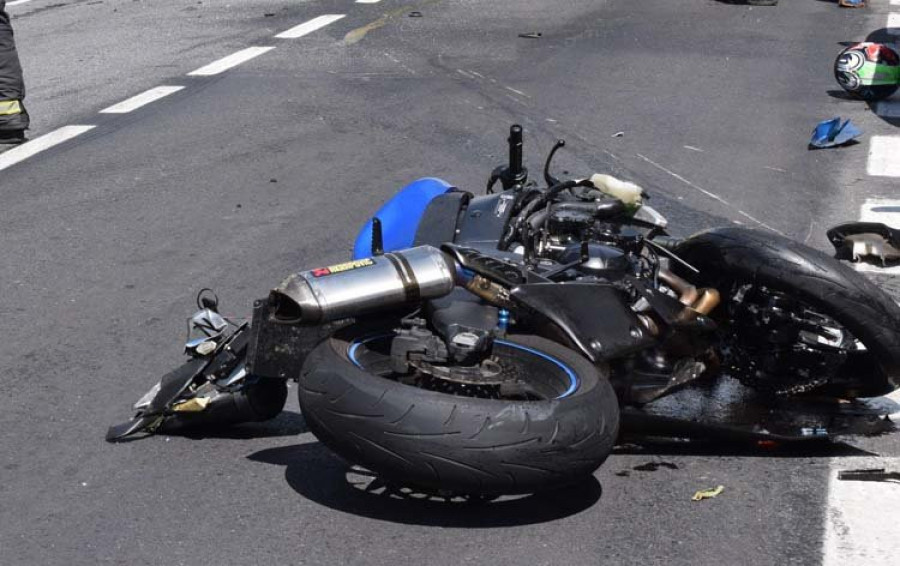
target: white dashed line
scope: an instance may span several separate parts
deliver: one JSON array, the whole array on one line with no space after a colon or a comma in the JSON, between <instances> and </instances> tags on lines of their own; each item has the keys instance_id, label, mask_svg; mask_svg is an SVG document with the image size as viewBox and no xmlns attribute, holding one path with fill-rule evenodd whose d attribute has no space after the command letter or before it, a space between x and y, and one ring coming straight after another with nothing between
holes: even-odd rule
<instances>
[{"instance_id":1,"label":"white dashed line","mask_svg":"<svg viewBox=\"0 0 900 566\"><path fill-rule=\"evenodd\" d=\"M887 28L887 32L893 35L900 35L900 13L890 13L888 17Z\"/></svg>"},{"instance_id":2,"label":"white dashed line","mask_svg":"<svg viewBox=\"0 0 900 566\"><path fill-rule=\"evenodd\" d=\"M274 46L260 47L257 46L244 49L204 66L189 73L188 76L210 76L218 74L241 64L267 52L275 48Z\"/></svg>"},{"instance_id":3,"label":"white dashed line","mask_svg":"<svg viewBox=\"0 0 900 566\"><path fill-rule=\"evenodd\" d=\"M71 125L62 127L9 150L0 155L0 170L3 170L46 150L69 140L94 128L94 125Z\"/></svg>"},{"instance_id":4,"label":"white dashed line","mask_svg":"<svg viewBox=\"0 0 900 566\"><path fill-rule=\"evenodd\" d=\"M872 136L870 143L870 148L868 157L867 170L868 174L872 176L877 176L900 177L900 136Z\"/></svg>"},{"instance_id":5,"label":"white dashed line","mask_svg":"<svg viewBox=\"0 0 900 566\"><path fill-rule=\"evenodd\" d=\"M302 24L296 26L278 34L274 37L282 39L293 39L301 37L346 17L342 14L327 14L315 18Z\"/></svg>"},{"instance_id":6,"label":"white dashed line","mask_svg":"<svg viewBox=\"0 0 900 566\"><path fill-rule=\"evenodd\" d=\"M363 4L374 4L379 2L382 0L356 0L355 4L356 3Z\"/></svg>"},{"instance_id":7,"label":"white dashed line","mask_svg":"<svg viewBox=\"0 0 900 566\"><path fill-rule=\"evenodd\" d=\"M186 88L182 86L160 86L148 90L142 93L100 111L100 113L105 113L118 114L127 113Z\"/></svg>"},{"instance_id":8,"label":"white dashed line","mask_svg":"<svg viewBox=\"0 0 900 566\"><path fill-rule=\"evenodd\" d=\"M889 470L896 469L900 461L896 458L850 458L832 461L828 487L828 502L825 515L824 566L846 566L850 565L881 566L894 566L900 562L896 536L896 524L893 519L900 508L900 488L891 482L842 481L837 479L838 471L844 469L859 469L882 468Z\"/></svg>"}]
</instances>

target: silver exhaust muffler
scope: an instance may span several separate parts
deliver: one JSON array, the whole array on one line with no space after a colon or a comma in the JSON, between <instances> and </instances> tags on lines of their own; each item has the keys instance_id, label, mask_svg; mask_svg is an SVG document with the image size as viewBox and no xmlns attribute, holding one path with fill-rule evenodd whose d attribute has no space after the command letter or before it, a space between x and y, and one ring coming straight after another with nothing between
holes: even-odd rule
<instances>
[{"instance_id":1,"label":"silver exhaust muffler","mask_svg":"<svg viewBox=\"0 0 900 566\"><path fill-rule=\"evenodd\" d=\"M453 260L435 247L427 245L292 274L269 293L269 302L273 321L286 324L314 325L398 307L444 296L452 291L456 282L456 268Z\"/></svg>"}]
</instances>

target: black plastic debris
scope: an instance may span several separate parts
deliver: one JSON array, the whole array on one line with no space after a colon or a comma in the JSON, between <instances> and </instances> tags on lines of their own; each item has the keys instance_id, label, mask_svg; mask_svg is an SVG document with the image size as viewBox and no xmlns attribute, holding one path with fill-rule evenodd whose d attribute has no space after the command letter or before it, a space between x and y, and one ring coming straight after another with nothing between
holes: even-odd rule
<instances>
[{"instance_id":1,"label":"black plastic debris","mask_svg":"<svg viewBox=\"0 0 900 566\"><path fill-rule=\"evenodd\" d=\"M530 32L526 33L522 33L518 34L518 37L523 38L533 39L537 39L542 37L542 33L540 32Z\"/></svg>"},{"instance_id":2,"label":"black plastic debris","mask_svg":"<svg viewBox=\"0 0 900 566\"><path fill-rule=\"evenodd\" d=\"M413 11L408 14L408 17L413 18L420 18L423 16L422 12L418 11Z\"/></svg>"},{"instance_id":3,"label":"black plastic debris","mask_svg":"<svg viewBox=\"0 0 900 566\"><path fill-rule=\"evenodd\" d=\"M839 471L838 475L838 479L842 481L873 481L877 482L896 481L900 481L900 472L888 472L883 468L876 468L874 469L863 469Z\"/></svg>"},{"instance_id":4,"label":"black plastic debris","mask_svg":"<svg viewBox=\"0 0 900 566\"><path fill-rule=\"evenodd\" d=\"M633 467L634 471L656 471L660 468L665 468L675 470L679 469L678 465L670 462L650 462Z\"/></svg>"}]
</instances>

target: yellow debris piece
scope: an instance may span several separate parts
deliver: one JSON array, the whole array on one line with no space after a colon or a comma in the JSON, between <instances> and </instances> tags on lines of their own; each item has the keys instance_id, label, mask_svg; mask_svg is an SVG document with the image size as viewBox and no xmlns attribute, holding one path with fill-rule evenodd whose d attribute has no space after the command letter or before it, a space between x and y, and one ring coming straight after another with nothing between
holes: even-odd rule
<instances>
[{"instance_id":1,"label":"yellow debris piece","mask_svg":"<svg viewBox=\"0 0 900 566\"><path fill-rule=\"evenodd\" d=\"M13 115L22 113L21 105L19 100L2 100L0 103L0 115Z\"/></svg>"},{"instance_id":2,"label":"yellow debris piece","mask_svg":"<svg viewBox=\"0 0 900 566\"><path fill-rule=\"evenodd\" d=\"M196 397L173 406L172 410L175 412L201 412L207 407L211 400L209 397Z\"/></svg>"},{"instance_id":3,"label":"yellow debris piece","mask_svg":"<svg viewBox=\"0 0 900 566\"><path fill-rule=\"evenodd\" d=\"M704 499L713 498L721 494L724 490L724 486L720 485L717 487L698 491L691 497L692 501L700 501Z\"/></svg>"}]
</instances>

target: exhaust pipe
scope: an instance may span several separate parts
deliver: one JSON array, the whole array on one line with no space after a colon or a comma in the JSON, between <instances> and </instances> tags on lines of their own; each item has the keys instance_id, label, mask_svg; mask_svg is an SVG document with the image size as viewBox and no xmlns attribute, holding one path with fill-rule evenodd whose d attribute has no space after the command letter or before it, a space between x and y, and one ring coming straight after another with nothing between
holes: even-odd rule
<instances>
[{"instance_id":1,"label":"exhaust pipe","mask_svg":"<svg viewBox=\"0 0 900 566\"><path fill-rule=\"evenodd\" d=\"M433 246L420 246L404 250L296 273L291 275L269 293L269 303L273 321L282 324L314 325L398 307L444 296L452 291L456 283L455 261Z\"/></svg>"}]
</instances>

